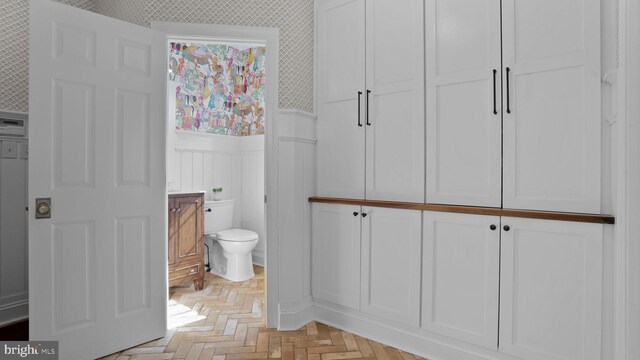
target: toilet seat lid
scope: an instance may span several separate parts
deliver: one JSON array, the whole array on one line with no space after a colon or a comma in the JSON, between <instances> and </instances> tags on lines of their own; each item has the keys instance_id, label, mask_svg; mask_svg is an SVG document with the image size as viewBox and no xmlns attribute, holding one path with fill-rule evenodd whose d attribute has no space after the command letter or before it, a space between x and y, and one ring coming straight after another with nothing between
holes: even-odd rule
<instances>
[{"instance_id":1,"label":"toilet seat lid","mask_svg":"<svg viewBox=\"0 0 640 360\"><path fill-rule=\"evenodd\" d=\"M231 230L226 230L216 233L215 237L219 240L226 241L233 241L237 242L257 240L258 238L258 234L254 232L249 230L239 229L229 229Z\"/></svg>"}]
</instances>

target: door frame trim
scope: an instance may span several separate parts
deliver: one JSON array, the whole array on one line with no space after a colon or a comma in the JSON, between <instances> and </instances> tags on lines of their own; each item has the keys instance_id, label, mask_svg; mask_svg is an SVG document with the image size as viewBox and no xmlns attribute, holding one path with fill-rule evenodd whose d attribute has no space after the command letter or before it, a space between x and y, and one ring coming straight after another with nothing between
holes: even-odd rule
<instances>
[{"instance_id":1,"label":"door frame trim","mask_svg":"<svg viewBox=\"0 0 640 360\"><path fill-rule=\"evenodd\" d=\"M267 236L265 260L266 286L267 327L275 328L279 326L278 306L279 302L278 228L278 146L279 114L278 110L279 102L278 94L279 74L279 32L278 28L182 23L164 22L151 22L151 28L164 32L167 40L171 38L202 38L225 41L233 40L246 41L253 41L264 43L269 52L265 65L269 78L266 85L266 111L268 115L265 119L265 192L269 200L266 204L266 232Z\"/></svg>"}]
</instances>

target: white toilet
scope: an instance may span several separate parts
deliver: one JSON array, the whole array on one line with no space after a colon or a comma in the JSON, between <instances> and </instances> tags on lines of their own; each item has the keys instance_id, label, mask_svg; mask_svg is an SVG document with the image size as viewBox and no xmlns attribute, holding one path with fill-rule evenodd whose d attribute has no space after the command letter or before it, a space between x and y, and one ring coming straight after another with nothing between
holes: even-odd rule
<instances>
[{"instance_id":1,"label":"white toilet","mask_svg":"<svg viewBox=\"0 0 640 360\"><path fill-rule=\"evenodd\" d=\"M252 252L258 242L258 234L252 231L240 229L232 229L234 206L235 200L222 200L218 201L205 201L204 207L205 211L204 225L205 229L205 239L208 243L214 245L210 248L211 254L211 272L231 281L237 282L249 280L255 276L253 269Z\"/></svg>"}]
</instances>

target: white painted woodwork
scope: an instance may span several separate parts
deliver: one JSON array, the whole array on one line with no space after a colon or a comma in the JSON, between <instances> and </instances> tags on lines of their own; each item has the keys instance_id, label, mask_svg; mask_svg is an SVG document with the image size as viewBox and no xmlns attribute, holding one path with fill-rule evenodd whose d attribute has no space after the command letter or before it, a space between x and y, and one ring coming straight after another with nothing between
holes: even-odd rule
<instances>
[{"instance_id":1,"label":"white painted woodwork","mask_svg":"<svg viewBox=\"0 0 640 360\"><path fill-rule=\"evenodd\" d=\"M501 239L500 324L500 352L532 360L590 360L601 359L603 264L603 225L596 224L502 217L502 225L511 227L509 231L502 230Z\"/></svg>"},{"instance_id":2,"label":"white painted woodwork","mask_svg":"<svg viewBox=\"0 0 640 360\"><path fill-rule=\"evenodd\" d=\"M57 3L37 0L31 2L30 77L30 145L29 214L29 311L31 339L60 341L60 358L71 359L97 358L165 335L167 298L166 246L160 246L167 232L164 142L166 128L152 124L164 118L164 77L150 75L164 73L166 43L161 33ZM34 206L36 197L52 198L52 219L34 220Z\"/></svg>"},{"instance_id":3,"label":"white painted woodwork","mask_svg":"<svg viewBox=\"0 0 640 360\"><path fill-rule=\"evenodd\" d=\"M422 216L420 211L371 207L363 207L362 212L367 217L362 217L362 241L361 272L362 276L361 301L361 308L362 312L388 320L416 327L420 324L420 288L421 268Z\"/></svg>"},{"instance_id":4,"label":"white painted woodwork","mask_svg":"<svg viewBox=\"0 0 640 360\"><path fill-rule=\"evenodd\" d=\"M360 297L361 271L360 267L361 247L361 223L360 206L355 206L331 204L312 204L312 294L315 298L355 309L360 309Z\"/></svg>"},{"instance_id":5,"label":"white painted woodwork","mask_svg":"<svg viewBox=\"0 0 640 360\"><path fill-rule=\"evenodd\" d=\"M422 257L422 327L427 330L473 344L496 350L498 345L499 271L500 261L500 217L424 211L424 231ZM495 230L490 229L491 224L495 226Z\"/></svg>"},{"instance_id":6,"label":"white painted woodwork","mask_svg":"<svg viewBox=\"0 0 640 360\"><path fill-rule=\"evenodd\" d=\"M506 0L502 2L503 34L503 67L511 69L509 80L510 113L504 112L504 206L510 208L592 213L600 213L601 185L600 9L600 2L588 0L517 2L513 0ZM506 101L506 77L503 77L505 89L503 101Z\"/></svg>"},{"instance_id":7,"label":"white painted woodwork","mask_svg":"<svg viewBox=\"0 0 640 360\"><path fill-rule=\"evenodd\" d=\"M463 1L427 0L425 4L426 62L426 172L426 202L435 203L501 207L501 129L500 72L501 67L500 46L500 2L489 0L467 0ZM496 115L494 109L493 70L496 70Z\"/></svg>"},{"instance_id":8,"label":"white painted woodwork","mask_svg":"<svg viewBox=\"0 0 640 360\"><path fill-rule=\"evenodd\" d=\"M278 255L279 259L288 259L278 263L279 281L278 299L279 319L279 329L295 331L314 319L311 292L311 205L308 201L308 197L316 195L316 120L315 115L295 110L280 110L278 178Z\"/></svg>"},{"instance_id":9,"label":"white painted woodwork","mask_svg":"<svg viewBox=\"0 0 640 360\"><path fill-rule=\"evenodd\" d=\"M365 0L333 0L319 2L317 7L318 17L318 60L317 65L318 93L318 195L353 198L365 198L365 135L364 126L358 126L358 91L365 92ZM360 111L361 121L364 125L364 94L362 93Z\"/></svg>"},{"instance_id":10,"label":"white painted woodwork","mask_svg":"<svg viewBox=\"0 0 640 360\"><path fill-rule=\"evenodd\" d=\"M368 120L370 125L366 124L366 198L374 200L386 200L424 202L425 161L424 104L424 8L422 0L376 0L366 2L366 90L370 91L368 109ZM367 92L362 96L366 102Z\"/></svg>"},{"instance_id":11,"label":"white painted woodwork","mask_svg":"<svg viewBox=\"0 0 640 360\"><path fill-rule=\"evenodd\" d=\"M27 303L28 297L27 238L27 221L25 209L27 205L27 160L25 154L21 149L26 148L27 140L9 139L0 140L0 145L3 151L0 157L0 325L24 318L28 315Z\"/></svg>"}]
</instances>

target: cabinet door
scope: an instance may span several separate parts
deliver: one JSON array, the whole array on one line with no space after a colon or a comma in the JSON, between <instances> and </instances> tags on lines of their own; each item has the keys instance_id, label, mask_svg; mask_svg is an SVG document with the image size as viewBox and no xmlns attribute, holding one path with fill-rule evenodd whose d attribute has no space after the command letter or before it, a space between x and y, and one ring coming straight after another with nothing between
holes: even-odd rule
<instances>
[{"instance_id":1,"label":"cabinet door","mask_svg":"<svg viewBox=\"0 0 640 360\"><path fill-rule=\"evenodd\" d=\"M169 198L168 201L168 264L170 267L176 263L176 254L177 248L176 246L177 242L178 226L177 226L175 213L176 213L175 205L175 201L173 198Z\"/></svg>"},{"instance_id":2,"label":"cabinet door","mask_svg":"<svg viewBox=\"0 0 640 360\"><path fill-rule=\"evenodd\" d=\"M364 0L318 1L317 17L318 21L318 54L317 58L318 102L318 195L325 196L357 198L364 198L364 183L365 171L364 144L365 135L364 126L359 126L358 121L363 125L364 119L364 97L363 93L365 85L365 13Z\"/></svg>"},{"instance_id":3,"label":"cabinet door","mask_svg":"<svg viewBox=\"0 0 640 360\"><path fill-rule=\"evenodd\" d=\"M423 281L423 329L496 350L498 343L498 316L500 241L500 217L436 212L424 212Z\"/></svg>"},{"instance_id":4,"label":"cabinet door","mask_svg":"<svg viewBox=\"0 0 640 360\"><path fill-rule=\"evenodd\" d=\"M313 204L312 211L312 290L314 298L323 300L343 306L359 309L360 297L360 248L361 218L359 206L353 206L329 204Z\"/></svg>"},{"instance_id":5,"label":"cabinet door","mask_svg":"<svg viewBox=\"0 0 640 360\"><path fill-rule=\"evenodd\" d=\"M551 0L527 1L503 0L503 46L505 73L504 152L504 206L509 208L596 213L600 213L601 175L600 44L600 1L586 0Z\"/></svg>"},{"instance_id":6,"label":"cabinet door","mask_svg":"<svg viewBox=\"0 0 640 360\"><path fill-rule=\"evenodd\" d=\"M367 69L365 98L366 156L366 199L424 202L424 136L424 11L423 0L369 0L366 4L366 19Z\"/></svg>"},{"instance_id":7,"label":"cabinet door","mask_svg":"<svg viewBox=\"0 0 640 360\"><path fill-rule=\"evenodd\" d=\"M420 254L422 235L422 215L420 211L382 208L364 207L362 211L363 218L362 225L362 280L361 303L363 312L382 318L417 327L420 322Z\"/></svg>"},{"instance_id":8,"label":"cabinet door","mask_svg":"<svg viewBox=\"0 0 640 360\"><path fill-rule=\"evenodd\" d=\"M502 221L500 319L500 351L526 359L563 360L593 360L601 358L602 275L603 226L599 224L578 223L503 217ZM505 231L504 226L508 226L510 231Z\"/></svg>"},{"instance_id":9,"label":"cabinet door","mask_svg":"<svg viewBox=\"0 0 640 360\"><path fill-rule=\"evenodd\" d=\"M488 0L426 0L426 77L427 169L426 196L427 202L436 203L497 207L501 207L501 125L500 76L501 72L500 1Z\"/></svg>"},{"instance_id":10,"label":"cabinet door","mask_svg":"<svg viewBox=\"0 0 640 360\"><path fill-rule=\"evenodd\" d=\"M204 228L203 220L204 215L202 207L202 196L187 196L183 197L178 197L174 198L176 211L175 214L175 221L177 226L176 237L176 262L193 261L193 259L202 259L202 250L204 238L203 230Z\"/></svg>"}]
</instances>

